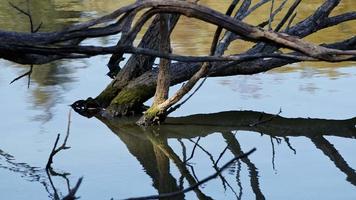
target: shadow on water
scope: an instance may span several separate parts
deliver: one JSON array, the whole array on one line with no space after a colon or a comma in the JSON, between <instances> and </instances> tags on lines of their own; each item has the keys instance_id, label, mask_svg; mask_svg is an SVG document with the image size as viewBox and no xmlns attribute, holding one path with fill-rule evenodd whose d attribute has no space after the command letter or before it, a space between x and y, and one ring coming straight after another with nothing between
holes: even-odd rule
<instances>
[{"instance_id":1,"label":"shadow on water","mask_svg":"<svg viewBox=\"0 0 356 200\"><path fill-rule=\"evenodd\" d=\"M234 156L238 156L244 152L239 142L235 136L236 131L242 130L270 136L272 144L274 139L278 142L285 141L294 152L296 151L291 145L289 141L291 137L301 136L310 139L315 145L319 149L333 162L336 167L347 176L346 180L351 184L356 186L356 175L355 170L351 168L339 152L324 136L333 136L345 138L355 138L356 134L356 118L344 120L311 119L299 118L286 118L276 115L250 111L229 111L211 114L201 114L184 117L168 118L167 123L156 128L155 127L143 128L135 125L136 118L122 118L113 120L109 120L98 116L97 118L107 125L125 144L131 154L140 162L148 176L152 179L153 185L159 194L168 193L182 189L182 179L186 179L189 185L194 185L200 179L196 177L194 166L190 165L188 161L194 156L195 149L199 148L205 152L210 158L214 170L218 169L218 162L228 149ZM257 199L266 199L260 187L259 178L259 172L257 166L247 157L240 160L237 164L236 181L241 191L236 192L226 180L225 175L220 175L223 188L229 187L239 200L243 193L239 175L241 170L241 164L244 163L247 167L249 174L251 188ZM213 158L212 154L201 146L199 144L202 138L213 133L221 133L221 137L227 146L217 159ZM183 148L182 159L168 144L168 139L177 139ZM194 143L194 145L191 156L188 158L183 138ZM170 165L170 161L175 165L181 174L179 181L171 174ZM203 193L199 188L194 191L198 199L208 199L212 198ZM195 142L192 138L198 138ZM182 199L183 195L177 198Z\"/></svg>"}]
</instances>

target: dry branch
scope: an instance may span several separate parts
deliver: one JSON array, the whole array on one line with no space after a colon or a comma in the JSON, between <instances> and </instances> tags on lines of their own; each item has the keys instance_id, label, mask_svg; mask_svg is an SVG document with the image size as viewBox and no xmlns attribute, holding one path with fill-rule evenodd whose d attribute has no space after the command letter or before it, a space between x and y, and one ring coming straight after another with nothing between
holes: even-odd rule
<instances>
[{"instance_id":1,"label":"dry branch","mask_svg":"<svg viewBox=\"0 0 356 200\"><path fill-rule=\"evenodd\" d=\"M190 91L201 77L259 73L290 63L304 61L322 61L335 62L356 60L355 37L351 38L340 43L328 45L319 45L307 42L301 38L328 27L347 21L356 19L355 12L344 13L330 18L330 14L338 5L341 0L327 0L311 15L290 28L290 24L295 15L295 10L301 1L295 0L285 15L274 30L271 30L271 24L276 14L280 12L286 4L286 0L281 3L277 9L271 8L269 22L269 30L243 22L243 19L270 0L261 0L251 7L251 0L243 0L234 17L229 17L240 1L233 0L225 14L216 11L210 8L184 1L173 1L147 0L145 1L137 1L130 5L120 8L109 14L91 21L71 26L60 31L54 32L29 34L0 31L0 57L20 63L41 64L62 58L81 58L107 54L111 54L112 56L108 65L110 69L109 75L116 78L98 98L89 100L95 105L109 107L108 111L113 110L120 115L129 113L131 109L153 95L151 88L161 88L162 84L156 84L157 76L168 81L168 73L174 74L169 85L166 81L164 90L156 90L156 96L160 95L166 97L152 110L148 110L147 114L154 116L158 113L169 114L168 110ZM173 14L169 20L174 22L164 37L168 40L171 33L180 15L197 19L217 26L209 56L194 56L176 55L166 51L158 50L157 40L159 31L157 17L153 21L148 32L149 37L143 38L141 43L146 45L134 47L133 42L144 25L152 17L166 14ZM108 47L98 46L86 46L78 44L87 38L111 35L121 33L122 35L117 45ZM238 39L256 42L255 46L243 53L235 55L222 55L233 39ZM125 92L141 86L145 87L149 91L131 103L129 99L121 105L119 97L126 96ZM167 71L159 76L156 69L152 69L152 65L155 58L161 58L161 60L175 60L180 62L171 64L170 70L164 70L166 65L161 65L159 71ZM167 100L168 86L189 80L179 91ZM121 71L119 65L124 53L135 54ZM296 51L291 53L282 53L277 50L283 47ZM285 32L278 32L290 19ZM227 30L224 35L218 42L223 29ZM138 19L132 27L133 21L136 16ZM154 37L155 41L148 42Z\"/></svg>"},{"instance_id":2,"label":"dry branch","mask_svg":"<svg viewBox=\"0 0 356 200\"><path fill-rule=\"evenodd\" d=\"M154 7L155 9L147 11L145 16L139 22L139 24L143 24L153 15L159 13L176 13L199 19L206 22L214 24L240 35L247 39L255 41L258 40L264 40L295 50L302 52L308 56L323 60L332 61L338 61L348 59L352 56L356 55L356 52L352 51L343 51L321 47L292 36L272 31L267 31L260 28L245 23L241 21L235 20L232 18L209 8L182 1L163 1L149 0L147 1L142 1L132 4L133 9L129 11L135 13L145 8ZM13 42L6 42L0 43L1 50L11 50L15 46L17 51L26 54L27 48L22 46L26 41L21 41L21 38ZM38 53L45 53L47 49L37 46ZM69 52L74 53L80 54L83 49L79 45L76 52ZM135 33L139 31L141 26L137 26L138 28L133 29L132 32ZM36 46L42 44L44 43L35 44L34 42L26 45ZM58 52L59 56L65 55L65 52ZM28 52L36 55L36 51ZM137 34L127 34L133 37ZM33 38L37 38L38 35L34 35ZM71 46L66 48L70 50ZM59 46L57 50L61 48Z\"/></svg>"}]
</instances>

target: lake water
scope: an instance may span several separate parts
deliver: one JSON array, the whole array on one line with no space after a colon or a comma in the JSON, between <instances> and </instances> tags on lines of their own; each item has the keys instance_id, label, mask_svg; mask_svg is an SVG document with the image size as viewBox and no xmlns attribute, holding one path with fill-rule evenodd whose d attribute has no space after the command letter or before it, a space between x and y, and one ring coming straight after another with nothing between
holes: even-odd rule
<instances>
[{"instance_id":1,"label":"lake water","mask_svg":"<svg viewBox=\"0 0 356 200\"><path fill-rule=\"evenodd\" d=\"M111 122L95 118L87 119L73 112L71 116L70 133L68 144L71 148L61 152L55 157L53 166L56 171L68 175L51 177L52 185L45 171L45 167L56 137L60 132L62 141L66 133L70 104L77 100L97 95L110 81L106 75L108 56L99 56L88 59L59 61L43 66L35 66L29 90L26 77L10 85L11 80L27 71L28 67L0 60L0 107L1 113L0 134L0 199L54 199L55 188L60 197L67 194L67 184L73 187L79 178L84 178L77 194L83 199L119 199L170 192L185 188L210 175L235 156L256 147L257 151L247 158L233 164L217 178L178 198L193 199L293 199L356 199L356 140L356 108L355 103L356 63L349 62L333 64L317 63L303 63L291 65L265 73L249 76L210 78L191 100L173 114L166 124L160 127L143 129L133 125L134 119L120 119ZM33 0L31 5L36 23L43 22L43 31L56 30L67 25L102 15L130 2L109 0L71 0L51 1ZM213 27L200 24L196 21L183 17L173 38L175 52L190 55L201 55L207 52L212 33ZM28 24L25 18L11 8L5 0L0 2L0 29L28 31ZM326 40L337 40L356 34L355 22L349 22L307 39L319 43ZM343 0L337 12L356 11L354 0ZM300 8L298 17L303 18L321 1L315 0ZM88 44L116 44L116 37L88 40ZM228 1L201 1L222 11L228 6ZM233 52L242 47L235 44L229 51ZM21 1L12 1L18 5L27 6ZM251 16L250 23L257 20ZM275 115L281 110L280 116Z\"/></svg>"}]
</instances>

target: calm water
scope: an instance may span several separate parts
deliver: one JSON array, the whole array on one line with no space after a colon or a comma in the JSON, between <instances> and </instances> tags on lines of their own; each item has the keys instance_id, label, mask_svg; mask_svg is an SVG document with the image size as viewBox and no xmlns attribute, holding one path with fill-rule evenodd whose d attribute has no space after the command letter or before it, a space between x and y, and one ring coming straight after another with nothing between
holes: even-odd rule
<instances>
[{"instance_id":1,"label":"calm water","mask_svg":"<svg viewBox=\"0 0 356 200\"><path fill-rule=\"evenodd\" d=\"M192 192L185 194L186 199L208 198L219 199L356 199L356 158L353 154L356 150L356 110L355 103L356 63L325 64L321 63L291 65L271 72L250 76L241 76L210 79L194 97L179 110L174 113L164 126L144 130L133 125L134 119L120 119L108 122L103 119L87 119L73 113L68 145L72 147L56 156L53 166L57 172L69 174L65 178L60 176L52 177L53 187L44 169L58 132L62 134L62 140L66 132L69 105L76 100L97 95L110 81L105 74L108 57L102 56L78 61L60 61L44 66L35 66L30 88L27 90L27 80L23 79L9 86L12 79L28 70L28 66L23 66L0 60L0 108L2 112L0 127L0 199L52 199L55 187L60 196L67 194L67 180L72 188L80 177L85 177L77 194L83 199L117 199L175 191L184 188L209 175L236 155L256 147L257 151L249 157L234 164L220 176ZM36 10L35 21L44 23L43 30L52 30L106 13L121 5L125 5L129 1L93 0L72 0L50 1L32 0L31 8ZM174 45L178 53L201 55L209 49L202 44L210 42L211 35L199 30L214 28L199 24L193 20L183 19L179 26L181 32L174 33ZM28 31L26 19L11 9L4 0L0 2L0 29ZM328 33L307 38L316 42L330 39L334 40L356 34L354 22L332 29ZM338 12L356 10L353 0L344 0ZM115 44L115 37L96 40L89 40L88 44ZM319 1L310 1L310 5L300 8L301 17L308 14ZM202 1L223 11L228 4L214 1ZM200 35L195 39L190 35L191 31ZM273 116L281 109L280 117ZM21 1L13 1L22 6Z\"/></svg>"}]
</instances>

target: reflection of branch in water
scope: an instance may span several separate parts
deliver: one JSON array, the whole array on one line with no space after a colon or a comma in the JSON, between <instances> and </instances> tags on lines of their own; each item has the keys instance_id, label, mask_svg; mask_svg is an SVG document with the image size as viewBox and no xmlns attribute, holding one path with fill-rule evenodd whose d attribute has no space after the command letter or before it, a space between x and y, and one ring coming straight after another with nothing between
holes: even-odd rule
<instances>
[{"instance_id":1,"label":"reflection of branch in water","mask_svg":"<svg viewBox=\"0 0 356 200\"><path fill-rule=\"evenodd\" d=\"M15 173L19 173L25 180L32 182L39 182L44 188L47 193L49 198L56 200L62 199L63 200L70 200L67 198L60 198L58 194L57 189L53 189L54 185L50 176L47 176L47 170L42 168L37 167L33 167L23 162L16 162L14 157L11 155L1 150L0 149L0 161L4 160L7 163L0 163L0 169L5 169ZM70 194L73 189L77 190L78 188L75 187L71 190L70 188L68 194L69 192ZM69 184L69 180L66 176L66 180L67 184ZM69 197L68 195L65 197Z\"/></svg>"},{"instance_id":2,"label":"reflection of branch in water","mask_svg":"<svg viewBox=\"0 0 356 200\"><path fill-rule=\"evenodd\" d=\"M296 153L296 149L292 147L292 146L288 137L284 136L284 138L283 136L284 140L289 148L290 149L292 150L295 155Z\"/></svg>"},{"instance_id":3,"label":"reflection of branch in water","mask_svg":"<svg viewBox=\"0 0 356 200\"><path fill-rule=\"evenodd\" d=\"M228 148L228 146L225 147L225 148L220 154L217 160L216 161L215 165L217 165L220 160L223 156L227 150Z\"/></svg>"},{"instance_id":4,"label":"reflection of branch in water","mask_svg":"<svg viewBox=\"0 0 356 200\"><path fill-rule=\"evenodd\" d=\"M272 149L272 167L275 172L276 172L275 165L275 148L272 136L270 136L270 140Z\"/></svg>"},{"instance_id":5,"label":"reflection of branch in water","mask_svg":"<svg viewBox=\"0 0 356 200\"><path fill-rule=\"evenodd\" d=\"M242 193L243 189L240 177L241 169L241 161L239 160L238 159L237 164L236 177L236 181L239 188L239 191L238 198L236 199L240 200L242 197L243 191Z\"/></svg>"},{"instance_id":6,"label":"reflection of branch in water","mask_svg":"<svg viewBox=\"0 0 356 200\"><path fill-rule=\"evenodd\" d=\"M218 163L225 153L227 149L227 147L221 152L217 160L215 161L211 153L208 151L198 143L201 137L199 137L196 142L191 139L187 139L191 142L194 143L194 147L193 148L192 153L189 159L191 159L193 158L196 147L199 147L203 152L207 154L213 165L213 168L217 171L219 170ZM236 192L230 184L225 178L222 174L219 174L219 178L221 179L224 190L226 191L227 187L234 193L236 197L238 196ZM187 166L189 166L191 169L194 177L195 177L197 181L198 179L195 174L194 168L186 162L185 162Z\"/></svg>"},{"instance_id":7,"label":"reflection of branch in water","mask_svg":"<svg viewBox=\"0 0 356 200\"><path fill-rule=\"evenodd\" d=\"M215 160L211 153L199 144L196 141L194 147L196 146L202 150L203 152L207 154L213 165L212 165L216 172L220 170L218 166L217 165L217 161L215 161ZM222 174L218 174L219 177L222 183L225 192L228 186L229 188L235 195L237 198L237 194L236 192L233 188L225 178ZM226 151L227 147L226 147L219 156L219 159L223 156ZM191 139L187 139L190 141L194 143L195 142Z\"/></svg>"},{"instance_id":8,"label":"reflection of branch in water","mask_svg":"<svg viewBox=\"0 0 356 200\"><path fill-rule=\"evenodd\" d=\"M250 181L252 189L256 196L256 199L259 200L264 200L265 198L259 186L259 177L257 169L253 163L252 163L248 157L246 157L241 159L242 163L243 162L247 165L249 172L250 177ZM229 147L228 146L229 150L234 154L232 155L239 155L243 153L239 143L235 137L232 133L231 133L226 132L222 133L223 138L225 139Z\"/></svg>"},{"instance_id":9,"label":"reflection of branch in water","mask_svg":"<svg viewBox=\"0 0 356 200\"><path fill-rule=\"evenodd\" d=\"M134 200L143 199L156 199L169 198L189 192L193 190L195 190L201 185L215 178L220 174L232 164L238 160L241 159L245 158L255 151L256 150L255 148L245 153L240 155L234 158L221 167L217 172L200 181L181 191L179 191L167 194L155 195L142 197L132 198L129 199L136 199ZM157 144L160 148L163 148L162 151L167 153L167 156L171 158L179 158L169 146L168 146ZM179 165L180 165L184 166L182 162L180 160ZM173 159L174 162L179 160L177 160ZM198 197L200 200L199 196Z\"/></svg>"},{"instance_id":10,"label":"reflection of branch in water","mask_svg":"<svg viewBox=\"0 0 356 200\"><path fill-rule=\"evenodd\" d=\"M190 156L185 162L187 162L193 158L195 153L196 148L201 138L202 137L198 137L197 141L193 142L195 143Z\"/></svg>"},{"instance_id":11,"label":"reflection of branch in water","mask_svg":"<svg viewBox=\"0 0 356 200\"><path fill-rule=\"evenodd\" d=\"M71 113L71 109L70 108L68 115L68 119L66 135L64 140L62 144L62 145L57 148L57 144L58 144L60 138L60 134L57 134L57 137L55 141L54 146L50 154L46 165L46 169L53 170L51 166L52 162L53 164L53 159L56 154L63 150L69 149L71 147L66 146L67 141L70 133Z\"/></svg>"},{"instance_id":12,"label":"reflection of branch in water","mask_svg":"<svg viewBox=\"0 0 356 200\"><path fill-rule=\"evenodd\" d=\"M69 149L71 147L66 146L70 132L71 116L71 109L70 109L68 114L68 118L66 134L65 138L62 144L57 148L58 143L60 138L60 134L58 134L51 152L48 159L45 170L49 181L53 191L53 196L52 196L54 200L69 200L76 199L75 194L79 187L82 181L82 177L78 180L74 188L70 188L70 182L67 176L71 174L65 172L61 173L56 172L52 167L54 156L58 153L63 150ZM65 180L68 192L67 191L68 194L62 198L61 198L57 189L52 179L52 176L57 176L62 178Z\"/></svg>"},{"instance_id":13,"label":"reflection of branch in water","mask_svg":"<svg viewBox=\"0 0 356 200\"><path fill-rule=\"evenodd\" d=\"M83 179L83 177L79 178L75 186L71 189L70 190L68 193L62 200L72 200L79 199L76 196L76 194L80 186Z\"/></svg>"},{"instance_id":14,"label":"reflection of branch in water","mask_svg":"<svg viewBox=\"0 0 356 200\"><path fill-rule=\"evenodd\" d=\"M198 182L199 179L196 174L195 170L193 166L189 164L186 165L189 166L191 170L193 177L194 175L195 180L197 180ZM184 175L181 176L184 177Z\"/></svg>"},{"instance_id":15,"label":"reflection of branch in water","mask_svg":"<svg viewBox=\"0 0 356 200\"><path fill-rule=\"evenodd\" d=\"M315 144L315 146L323 152L335 165L341 171L346 174L347 178L346 180L355 186L356 186L356 173L354 169L350 167L343 157L342 156L334 146L333 144L332 144L322 136L318 136L314 137L310 137L311 141Z\"/></svg>"},{"instance_id":16,"label":"reflection of branch in water","mask_svg":"<svg viewBox=\"0 0 356 200\"><path fill-rule=\"evenodd\" d=\"M185 177L189 184L189 185L193 186L197 184L197 182L195 178L191 175L185 164L167 143L165 142L158 136L157 137L147 132L146 134L148 138L153 145L155 147L160 149L169 159L173 161L173 162L177 167L181 174ZM213 199L203 193L199 188L200 187L193 187L191 190L195 192L199 200L200 199ZM174 196L179 195L184 193L179 192L174 195ZM155 195L153 196L158 196L159 199L161 195Z\"/></svg>"},{"instance_id":17,"label":"reflection of branch in water","mask_svg":"<svg viewBox=\"0 0 356 200\"><path fill-rule=\"evenodd\" d=\"M50 184L49 184L45 174L45 170L41 169L37 167L33 167L23 162L16 162L14 157L11 155L5 152L0 149L0 158L4 158L5 159L0 159L1 162L3 160L7 163L0 163L0 168L8 170L12 172L18 173L26 180L32 182L38 182L42 185L43 185L46 191L50 194L49 189Z\"/></svg>"},{"instance_id":18,"label":"reflection of branch in water","mask_svg":"<svg viewBox=\"0 0 356 200\"><path fill-rule=\"evenodd\" d=\"M25 163L20 163L13 161L15 160L13 156L4 152L0 149L0 158L4 156L5 160L10 166L6 166L0 163L0 168L6 169L14 172L22 174L22 177L29 178L28 181L35 182L39 182L43 185L49 196L49 198L56 200L71 200L76 199L75 194L79 187L82 181L82 178L79 179L75 186L71 190L70 186L70 182L68 178L69 173L59 173L54 170L51 165L53 163L53 159L56 154L62 150L67 149L66 144L69 136L70 128L70 121L71 113L69 110L68 118L67 133L63 143L59 148L56 148L59 140L59 133L58 135L53 148L48 159L45 169L41 169L37 167L32 167ZM68 194L62 198L60 197L59 193L52 180L52 176L57 176L61 177L65 180L68 190ZM50 187L52 188L52 192L50 191Z\"/></svg>"},{"instance_id":19,"label":"reflection of branch in water","mask_svg":"<svg viewBox=\"0 0 356 200\"><path fill-rule=\"evenodd\" d=\"M180 144L182 148L182 152L183 162L186 162L187 158L186 149L186 147L184 143L181 139L177 139L177 140Z\"/></svg>"},{"instance_id":20,"label":"reflection of branch in water","mask_svg":"<svg viewBox=\"0 0 356 200\"><path fill-rule=\"evenodd\" d=\"M263 119L262 121L262 119L264 115L264 113L261 113L261 115L258 120L257 122L252 123L251 122L248 126L252 127L260 125L264 123L265 123L269 122L278 117L280 117L278 116L282 113L282 109L280 108L279 112L277 114L273 115L270 117L266 119Z\"/></svg>"},{"instance_id":21,"label":"reflection of branch in water","mask_svg":"<svg viewBox=\"0 0 356 200\"><path fill-rule=\"evenodd\" d=\"M152 179L153 187L157 190L158 194L164 193L168 193L174 191L180 190L183 186L184 182L183 181L184 177L179 180L179 185L177 185L177 182L170 172L170 168L168 165L170 164L169 159L163 151L159 148L154 145L147 137L145 133L139 134L140 135L131 134L135 131L131 131L128 133L122 133L126 130L123 129L123 131L118 132L117 135L120 139L126 146L128 150L137 160L141 165L146 174ZM178 199L183 199L184 195L176 197ZM164 137L161 133L160 137ZM141 127L138 130L142 131Z\"/></svg>"},{"instance_id":22,"label":"reflection of branch in water","mask_svg":"<svg viewBox=\"0 0 356 200\"><path fill-rule=\"evenodd\" d=\"M18 11L22 14L28 17L28 19L30 23L30 31L31 33L35 33L39 31L42 25L42 21L37 27L36 29L34 26L33 19L29 4L29 0L26 1L27 5L27 11L24 10L15 5L10 2L8 2L11 7ZM10 83L11 84L16 81L26 76L28 77L27 87L29 88L30 87L31 77L33 70L34 65L32 64L31 63L29 71L13 79Z\"/></svg>"},{"instance_id":23,"label":"reflection of branch in water","mask_svg":"<svg viewBox=\"0 0 356 200\"><path fill-rule=\"evenodd\" d=\"M285 118L280 116L257 112L249 111L230 111L210 114L200 114L183 117L167 118L166 124L160 126L158 134L163 135L167 138L194 139L194 145L191 156L185 161L187 162L193 158L199 143L200 137L204 137L212 133L221 132L227 143L229 149L235 156L242 152L240 145L230 131L248 131L252 134L257 133L272 136L279 144L284 140L289 148L296 153L289 140L290 137L304 136L304 137L327 136L334 136L346 138L354 138L356 135L356 118L341 120L336 120L301 118ZM135 119L129 119L125 118L113 120L105 119L99 116L98 118L102 121L128 145L138 148L142 148L141 145L137 145L138 142L147 140L146 134L150 132L149 130L143 130L135 125ZM264 196L259 186L258 172L256 167L249 158L245 158L240 161L246 164L249 172L251 187L257 199L264 199ZM247 126L252 123L256 123L257 118L259 122L264 119L274 119L254 126ZM184 175L190 185L196 179L191 175ZM177 165L180 172L184 171L184 167L179 166L179 162L170 157L174 164ZM142 150L142 157L147 157L148 151ZM182 177L180 183L181 189L183 186L183 179ZM242 194L242 186L238 195ZM188 168L187 163L181 162ZM152 177L148 172L150 171L145 168L147 173ZM124 136L128 138L123 140ZM132 145L129 143L137 143ZM135 137L130 139L128 137ZM168 156L167 151L165 154ZM141 162L140 158L137 159Z\"/></svg>"},{"instance_id":24,"label":"reflection of branch in water","mask_svg":"<svg viewBox=\"0 0 356 200\"><path fill-rule=\"evenodd\" d=\"M154 146L153 147L154 153L156 158L158 174L158 192L159 194L172 192L178 190L178 189L175 178L170 174L170 164L169 160L163 152L158 147ZM184 198L184 196L179 196L180 199Z\"/></svg>"},{"instance_id":25,"label":"reflection of branch in water","mask_svg":"<svg viewBox=\"0 0 356 200\"><path fill-rule=\"evenodd\" d=\"M195 143L199 149L201 149L206 155L207 153L207 155L211 161L213 165L212 165L216 172L217 170L218 172L218 167L216 166L215 161L212 155L212 154L199 144L197 143ZM222 182L222 184L224 188L225 192L226 190L226 184L227 186L226 179L220 174L218 175ZM188 140L193 143L195 142L191 139Z\"/></svg>"},{"instance_id":26,"label":"reflection of branch in water","mask_svg":"<svg viewBox=\"0 0 356 200\"><path fill-rule=\"evenodd\" d=\"M341 120L318 119L304 118L286 118L279 116L263 113L251 111L228 111L224 112L207 114L199 114L183 117L167 118L167 123L160 127L161 132L168 132L167 138L180 138L184 137L189 138L200 136L205 136L211 133L216 132L233 131L237 130L242 131L251 131L273 136L283 137L284 136L304 136L327 135L350 138L356 137L356 118ZM249 126L250 123L255 123L257 118L258 120L262 114L264 118L272 118L274 119L256 126Z\"/></svg>"},{"instance_id":27,"label":"reflection of branch in water","mask_svg":"<svg viewBox=\"0 0 356 200\"><path fill-rule=\"evenodd\" d=\"M67 146L66 147L70 132L71 118L71 109L70 109L68 114L68 118L66 134L65 138L62 144L57 148L58 143L60 138L60 134L58 134L51 152L48 159L46 166L46 173L50 182L50 184L53 190L53 195L55 200L61 200L59 199L66 200L73 200L78 198L75 196L78 189L82 181L82 177L78 179L77 183L76 183L75 187L71 188L70 183L68 177L69 173L59 173L54 170L52 166L54 156L58 153L63 150L65 150L71 148ZM65 197L61 198L53 182L52 177L53 176L57 176L61 177L65 179L68 191L68 193Z\"/></svg>"},{"instance_id":28,"label":"reflection of branch in water","mask_svg":"<svg viewBox=\"0 0 356 200\"><path fill-rule=\"evenodd\" d=\"M187 163L187 152L186 148L187 149L183 141L181 140L183 139L177 139L177 141L181 144L182 150L182 152L183 162L187 164L186 165L190 167L193 174L196 179L197 179L193 166L191 166L191 165ZM182 174L179 179L179 188L181 191L184 187L184 177Z\"/></svg>"},{"instance_id":29,"label":"reflection of branch in water","mask_svg":"<svg viewBox=\"0 0 356 200\"><path fill-rule=\"evenodd\" d=\"M276 174L277 172L275 165L275 155L276 157L275 145L273 141L273 139L275 139L277 143L277 144L281 144L281 141L283 141L279 138L275 136L270 136L270 140L272 149L272 167Z\"/></svg>"}]
</instances>

